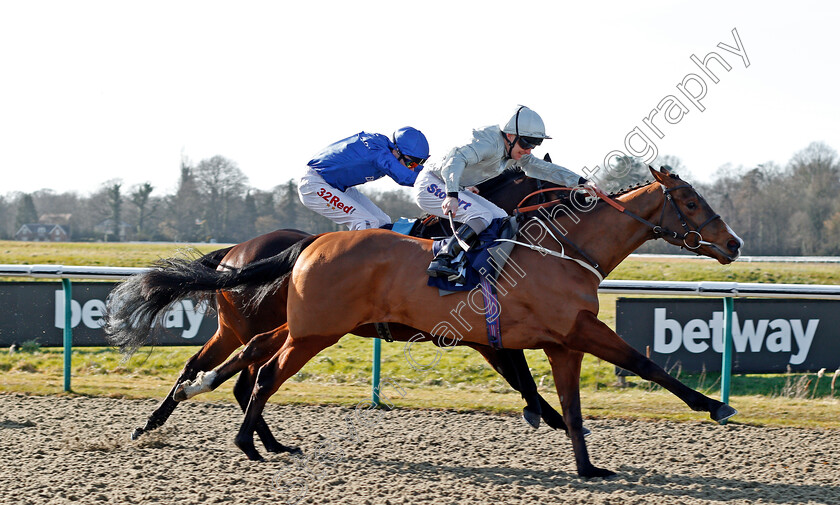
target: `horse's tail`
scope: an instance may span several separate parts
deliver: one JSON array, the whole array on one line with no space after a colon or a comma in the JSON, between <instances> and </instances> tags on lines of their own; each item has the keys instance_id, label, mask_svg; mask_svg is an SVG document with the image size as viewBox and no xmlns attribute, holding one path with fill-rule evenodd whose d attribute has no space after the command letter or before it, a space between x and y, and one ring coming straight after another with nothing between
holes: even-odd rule
<instances>
[{"instance_id":1,"label":"horse's tail","mask_svg":"<svg viewBox=\"0 0 840 505\"><path fill-rule=\"evenodd\" d=\"M222 260L234 246L232 246L225 248L216 250L206 254L196 260L198 262L207 268L214 269L218 267Z\"/></svg>"},{"instance_id":2,"label":"horse's tail","mask_svg":"<svg viewBox=\"0 0 840 505\"><path fill-rule=\"evenodd\" d=\"M163 331L161 322L166 311L173 303L190 296L199 299L199 303L209 301L218 290L229 290L233 288L262 287L248 304L256 303L279 287L291 271L300 254L317 236L311 236L303 239L276 255L250 264L240 269L215 270L213 265L218 265L224 255L219 250L194 260L183 258L168 258L159 260L146 272L133 276L119 284L111 293L107 301L103 325L108 343L119 347L128 357Z\"/></svg>"}]
</instances>

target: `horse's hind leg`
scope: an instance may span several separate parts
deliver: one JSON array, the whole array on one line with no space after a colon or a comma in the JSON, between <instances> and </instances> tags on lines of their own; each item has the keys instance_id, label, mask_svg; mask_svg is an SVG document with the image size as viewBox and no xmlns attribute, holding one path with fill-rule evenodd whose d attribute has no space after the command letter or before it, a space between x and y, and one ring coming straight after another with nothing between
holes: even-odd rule
<instances>
[{"instance_id":1,"label":"horse's hind leg","mask_svg":"<svg viewBox=\"0 0 840 505\"><path fill-rule=\"evenodd\" d=\"M735 409L721 402L708 397L686 386L653 362L635 350L592 313L581 310L569 335L568 346L577 350L591 354L632 372L644 379L654 382L671 392L687 404L692 410L709 412L712 419L718 422L729 418L737 413Z\"/></svg>"},{"instance_id":2,"label":"horse's hind leg","mask_svg":"<svg viewBox=\"0 0 840 505\"><path fill-rule=\"evenodd\" d=\"M255 381L259 369L259 365L251 365L242 371L233 388L233 393L242 411L245 412L247 408L251 393L254 389ZM293 454L301 452L299 448L286 446L277 441L263 417L261 415L256 423L255 430L267 451L273 453L289 452Z\"/></svg>"},{"instance_id":3,"label":"horse's hind leg","mask_svg":"<svg viewBox=\"0 0 840 505\"><path fill-rule=\"evenodd\" d=\"M523 410L523 417L532 427L538 428L541 416L551 428L567 430L561 415L554 410L539 394L535 383L530 373L523 351L519 349L503 349L497 350L487 346L476 346L474 347L501 376L516 390L520 393L526 402L526 406Z\"/></svg>"},{"instance_id":4,"label":"horse's hind leg","mask_svg":"<svg viewBox=\"0 0 840 505\"><path fill-rule=\"evenodd\" d=\"M176 401L183 401L189 399L201 393L212 391L244 369L253 365L265 363L283 344L288 334L288 328L285 323L279 327L253 337L242 350L216 369L200 374L192 380L183 381L180 385L176 386L176 390L173 396Z\"/></svg>"},{"instance_id":5,"label":"horse's hind leg","mask_svg":"<svg viewBox=\"0 0 840 505\"><path fill-rule=\"evenodd\" d=\"M263 459L254 447L253 435L268 399L273 395L286 380L297 372L313 357L319 352L337 342L343 335L329 337L309 337L301 341L295 341L292 337L288 338L281 349L261 367L257 375L257 379L246 410L243 423L235 439L235 444L252 460L259 460ZM296 447L288 449L294 451Z\"/></svg>"},{"instance_id":6,"label":"horse's hind leg","mask_svg":"<svg viewBox=\"0 0 840 505\"><path fill-rule=\"evenodd\" d=\"M583 429L579 389L580 372L583 353L561 346L555 345L544 348L549 360L568 429L568 435L572 442L578 475L582 477L606 477L615 474L611 470L596 467L591 463L584 438L585 434Z\"/></svg>"},{"instance_id":7,"label":"horse's hind leg","mask_svg":"<svg viewBox=\"0 0 840 505\"><path fill-rule=\"evenodd\" d=\"M240 374L233 388L233 393L241 409L245 412L254 385L258 367L270 358L283 344L288 334L288 329L286 323L276 329L256 336L237 354L215 370L200 374L195 380L182 382L176 389L174 397L177 401L183 401L200 393L214 390L223 383L238 373ZM285 452L300 452L296 449L288 447L278 442L272 434L265 420L261 416L257 421L255 429L267 450L274 453Z\"/></svg>"},{"instance_id":8,"label":"horse's hind leg","mask_svg":"<svg viewBox=\"0 0 840 505\"><path fill-rule=\"evenodd\" d=\"M267 361L283 344L288 334L288 328L285 324L273 331L256 336L237 357L252 364L243 369L233 388L233 393L242 411L246 411L251 394L254 388L259 367ZM285 452L296 453L301 452L298 448L286 446L278 442L271 432L264 419L261 415L256 423L255 430L268 452L275 453ZM221 372L219 377L224 376Z\"/></svg>"},{"instance_id":9,"label":"horse's hind leg","mask_svg":"<svg viewBox=\"0 0 840 505\"><path fill-rule=\"evenodd\" d=\"M220 364L240 344L235 338L230 338L228 333L219 328L210 340L204 344L200 350L188 360L171 390L149 417L143 427L136 428L131 435L131 439L135 440L144 433L155 429L163 425L178 405L178 400L173 398L181 383L195 379L199 372L210 370Z\"/></svg>"}]
</instances>

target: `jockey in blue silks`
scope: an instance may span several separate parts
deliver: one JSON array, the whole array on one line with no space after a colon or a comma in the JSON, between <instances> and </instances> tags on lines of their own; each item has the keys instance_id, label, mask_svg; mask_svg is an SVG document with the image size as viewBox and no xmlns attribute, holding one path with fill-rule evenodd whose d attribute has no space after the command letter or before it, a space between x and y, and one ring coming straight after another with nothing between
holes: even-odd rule
<instances>
[{"instance_id":1,"label":"jockey in blue silks","mask_svg":"<svg viewBox=\"0 0 840 505\"><path fill-rule=\"evenodd\" d=\"M308 162L306 171L299 181L298 191L301 202L307 207L339 224L347 225L350 230L377 228L392 222L391 218L354 187L387 176L402 186L412 186L429 156L429 145L424 133L412 127L405 127L396 131L391 138L381 134L361 132L331 144L318 153Z\"/></svg>"}]
</instances>

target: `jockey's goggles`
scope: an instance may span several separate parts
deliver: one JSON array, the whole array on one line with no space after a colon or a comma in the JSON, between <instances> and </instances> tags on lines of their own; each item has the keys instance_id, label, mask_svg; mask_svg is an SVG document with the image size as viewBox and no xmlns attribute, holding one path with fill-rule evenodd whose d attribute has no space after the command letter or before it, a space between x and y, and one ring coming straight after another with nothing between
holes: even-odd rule
<instances>
[{"instance_id":1,"label":"jockey's goggles","mask_svg":"<svg viewBox=\"0 0 840 505\"><path fill-rule=\"evenodd\" d=\"M400 153L399 159L404 162L405 166L410 169L413 169L419 166L424 165L428 158L419 158L412 156L407 155Z\"/></svg>"},{"instance_id":2,"label":"jockey's goggles","mask_svg":"<svg viewBox=\"0 0 840 505\"><path fill-rule=\"evenodd\" d=\"M520 136L518 139L518 143L520 147L526 150L533 149L538 146L542 143L543 139L538 137L533 137Z\"/></svg>"}]
</instances>

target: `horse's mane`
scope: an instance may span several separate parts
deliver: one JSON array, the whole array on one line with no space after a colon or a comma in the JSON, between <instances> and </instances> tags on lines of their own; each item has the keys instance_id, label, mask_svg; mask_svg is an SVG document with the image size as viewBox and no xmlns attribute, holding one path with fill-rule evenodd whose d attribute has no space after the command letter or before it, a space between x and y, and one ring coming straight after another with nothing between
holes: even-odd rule
<instances>
[{"instance_id":1,"label":"horse's mane","mask_svg":"<svg viewBox=\"0 0 840 505\"><path fill-rule=\"evenodd\" d=\"M629 186L625 188L621 188L613 192L607 195L612 198L621 196L637 189L653 184L654 181L646 180L644 183L640 182ZM677 173L668 173L667 176L673 179L682 180ZM665 166L664 168L670 168Z\"/></svg>"},{"instance_id":2,"label":"horse's mane","mask_svg":"<svg viewBox=\"0 0 840 505\"><path fill-rule=\"evenodd\" d=\"M625 188L621 188L610 193L607 195L611 198L615 198L623 195L640 188L645 187L653 183L653 181L646 181L643 183L638 183L634 185L631 185Z\"/></svg>"},{"instance_id":3,"label":"horse's mane","mask_svg":"<svg viewBox=\"0 0 840 505\"><path fill-rule=\"evenodd\" d=\"M547 202L549 207L561 206L565 205L568 206L575 194L574 188L557 188L552 193L552 202ZM653 184L655 181L648 181L637 183L614 191L607 194L609 198L614 199L636 190ZM603 199L599 199L595 206L592 210L608 205ZM533 212L537 212L537 210L528 210L523 215L529 215ZM680 178L675 174L672 174L671 177L678 179ZM585 198L583 194L579 193L580 197Z\"/></svg>"},{"instance_id":4,"label":"horse's mane","mask_svg":"<svg viewBox=\"0 0 840 505\"><path fill-rule=\"evenodd\" d=\"M480 194L490 194L494 193L499 189L508 185L512 181L524 176L525 176L524 171L520 168L515 167L506 169L499 175L483 182L477 185Z\"/></svg>"}]
</instances>

